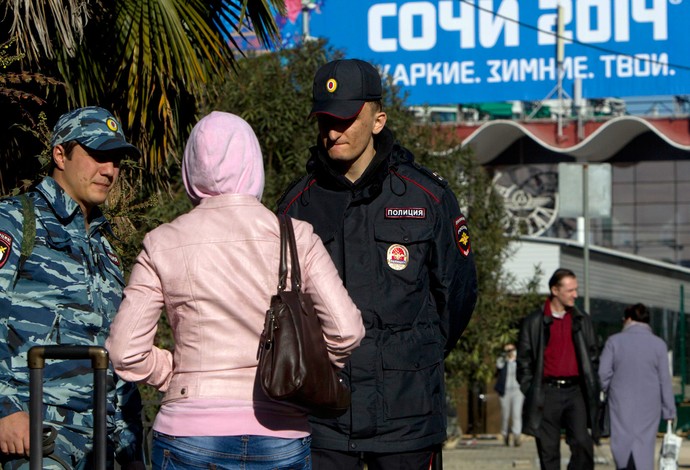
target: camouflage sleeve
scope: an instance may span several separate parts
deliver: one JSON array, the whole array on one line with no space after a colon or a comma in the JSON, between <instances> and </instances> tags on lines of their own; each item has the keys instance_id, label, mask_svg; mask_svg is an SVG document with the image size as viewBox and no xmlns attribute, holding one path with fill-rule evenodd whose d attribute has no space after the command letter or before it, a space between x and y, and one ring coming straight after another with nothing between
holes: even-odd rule
<instances>
[{"instance_id":1,"label":"camouflage sleeve","mask_svg":"<svg viewBox=\"0 0 690 470\"><path fill-rule=\"evenodd\" d=\"M17 388L8 381L8 377L14 376L14 371L6 371L5 362L3 359L3 366L1 371L0 369L0 381L3 381L0 384L0 418L4 418L16 412L22 411L24 410L23 403L28 401L28 397L24 397L19 393ZM25 372L23 375L27 375Z\"/></svg>"},{"instance_id":2,"label":"camouflage sleeve","mask_svg":"<svg viewBox=\"0 0 690 470\"><path fill-rule=\"evenodd\" d=\"M115 419L116 423L116 427L113 438L116 445L116 458L119 464L123 465L129 462L139 461L143 461L143 427L141 419L142 404L140 394L135 383L124 381L118 378L117 381L117 401Z\"/></svg>"},{"instance_id":3,"label":"camouflage sleeve","mask_svg":"<svg viewBox=\"0 0 690 470\"><path fill-rule=\"evenodd\" d=\"M21 365L15 356L18 345L13 323L18 313L12 311L12 296L14 280L21 249L21 227L22 215L20 206L9 201L3 201L0 205L0 419L24 409L23 403L28 403L28 386L20 388L25 392L19 392L18 385L24 384L28 385L28 370L25 363Z\"/></svg>"}]
</instances>

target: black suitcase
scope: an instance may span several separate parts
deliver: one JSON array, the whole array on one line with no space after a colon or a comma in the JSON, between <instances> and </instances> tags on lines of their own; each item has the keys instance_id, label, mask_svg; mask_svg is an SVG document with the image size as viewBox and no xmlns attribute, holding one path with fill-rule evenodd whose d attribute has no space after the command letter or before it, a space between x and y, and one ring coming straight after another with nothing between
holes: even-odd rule
<instances>
[{"instance_id":1,"label":"black suitcase","mask_svg":"<svg viewBox=\"0 0 690 470\"><path fill-rule=\"evenodd\" d=\"M43 373L46 359L58 359L77 360L90 359L94 373L94 408L93 455L94 459L92 468L96 470L106 470L106 383L109 360L108 354L105 348L96 346L51 345L49 346L35 346L30 349L28 355L28 366L30 370L30 405L29 409L30 419L30 470L41 470L43 463Z\"/></svg>"}]
</instances>

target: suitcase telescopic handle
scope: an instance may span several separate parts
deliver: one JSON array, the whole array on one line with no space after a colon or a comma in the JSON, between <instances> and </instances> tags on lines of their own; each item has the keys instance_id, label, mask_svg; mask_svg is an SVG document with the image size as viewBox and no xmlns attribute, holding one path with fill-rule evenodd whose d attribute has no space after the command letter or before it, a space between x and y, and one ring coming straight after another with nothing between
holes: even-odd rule
<instances>
[{"instance_id":1,"label":"suitcase telescopic handle","mask_svg":"<svg viewBox=\"0 0 690 470\"><path fill-rule=\"evenodd\" d=\"M109 363L108 351L104 348L97 346L51 345L47 346L33 346L28 353L28 364L30 375L30 470L41 470L43 462L42 448L43 418L43 371L46 359L77 360L90 359L94 375L94 407L93 412L94 424L93 441L94 469L99 470L104 470L106 466L106 380Z\"/></svg>"}]
</instances>

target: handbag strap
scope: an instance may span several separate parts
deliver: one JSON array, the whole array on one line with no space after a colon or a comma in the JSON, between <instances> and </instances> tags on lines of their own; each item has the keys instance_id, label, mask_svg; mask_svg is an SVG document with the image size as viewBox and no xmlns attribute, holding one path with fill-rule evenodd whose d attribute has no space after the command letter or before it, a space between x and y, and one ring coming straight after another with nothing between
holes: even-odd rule
<instances>
[{"instance_id":1,"label":"handbag strap","mask_svg":"<svg viewBox=\"0 0 690 470\"><path fill-rule=\"evenodd\" d=\"M291 218L285 214L279 214L280 235L281 241L281 248L279 270L279 280L278 291L285 291L287 280L287 257L289 248L291 259L291 285L293 291L300 292L301 288L301 273L297 251L295 236Z\"/></svg>"}]
</instances>

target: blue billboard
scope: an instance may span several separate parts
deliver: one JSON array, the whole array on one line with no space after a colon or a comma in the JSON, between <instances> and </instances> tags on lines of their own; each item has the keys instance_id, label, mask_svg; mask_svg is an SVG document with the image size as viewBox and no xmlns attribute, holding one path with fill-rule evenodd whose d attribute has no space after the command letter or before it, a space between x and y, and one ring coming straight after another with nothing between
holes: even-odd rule
<instances>
[{"instance_id":1,"label":"blue billboard","mask_svg":"<svg viewBox=\"0 0 690 470\"><path fill-rule=\"evenodd\" d=\"M690 94L690 0L445 0L423 1L385 0L320 0L310 12L309 31L311 36L327 38L330 44L345 51L346 55L373 62L409 95L408 104L428 104L520 100L542 100L554 91L560 74L564 92L572 98L574 81L581 81L583 98ZM562 16L563 54L557 54L558 17L559 5Z\"/></svg>"}]
</instances>

